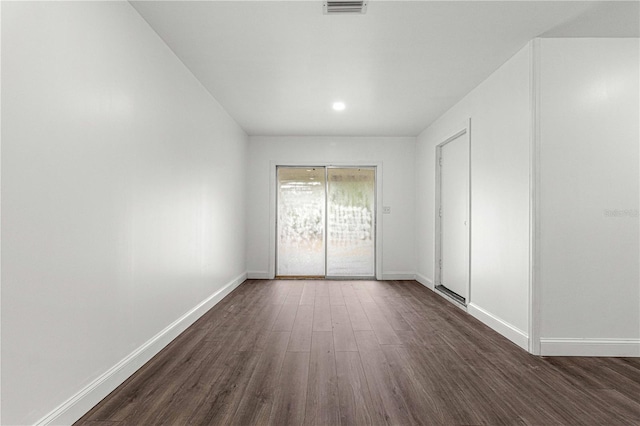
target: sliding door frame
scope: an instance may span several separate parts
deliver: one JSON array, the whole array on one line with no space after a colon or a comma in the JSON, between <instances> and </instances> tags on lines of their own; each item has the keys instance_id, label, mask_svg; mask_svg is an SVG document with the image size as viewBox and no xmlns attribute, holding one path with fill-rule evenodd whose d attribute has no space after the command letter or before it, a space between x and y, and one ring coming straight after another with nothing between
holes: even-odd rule
<instances>
[{"instance_id":1,"label":"sliding door frame","mask_svg":"<svg viewBox=\"0 0 640 426\"><path fill-rule=\"evenodd\" d=\"M382 219L382 187L383 165L381 161L324 162L320 161L271 161L269 172L269 205L269 275L270 279L274 279L276 274L277 250L276 252L277 238L276 232L277 226L277 167L306 167L343 168L374 168L375 174L375 278L379 280L382 276ZM358 279L361 277L347 277L350 279ZM342 277L328 277L333 279L337 279ZM326 258L325 260L325 275L326 273Z\"/></svg>"},{"instance_id":2,"label":"sliding door frame","mask_svg":"<svg viewBox=\"0 0 640 426\"><path fill-rule=\"evenodd\" d=\"M326 184L325 191L325 278L337 280L342 279L367 279L376 278L377 254L378 250L377 243L377 224L378 220L377 203L377 170L376 166L353 165L347 166L329 165L331 166L325 166L325 180ZM374 173L374 221L373 225L374 229L374 242L376 243L374 246L374 268L373 275L363 276L358 275L352 276L329 275L328 271L329 259L329 236L328 232L329 228L329 188L330 184L329 177L329 171L332 169L372 169Z\"/></svg>"},{"instance_id":3,"label":"sliding door frame","mask_svg":"<svg viewBox=\"0 0 640 426\"><path fill-rule=\"evenodd\" d=\"M328 203L327 202L328 193L327 176L327 168L324 166L284 166L278 165L276 168L276 186L275 190L276 198L276 223L275 256L274 260L275 268L275 276L279 277L302 278L315 279L326 277L327 267L327 223L326 223ZM285 275L279 274L278 268L279 254L279 249L280 251L278 233L280 224L278 222L279 215L278 208L280 201L278 197L280 182L278 178L279 169L323 169L323 188L324 196L322 204L323 206L323 215L322 246L323 260L322 264L323 271L322 275Z\"/></svg>"}]
</instances>

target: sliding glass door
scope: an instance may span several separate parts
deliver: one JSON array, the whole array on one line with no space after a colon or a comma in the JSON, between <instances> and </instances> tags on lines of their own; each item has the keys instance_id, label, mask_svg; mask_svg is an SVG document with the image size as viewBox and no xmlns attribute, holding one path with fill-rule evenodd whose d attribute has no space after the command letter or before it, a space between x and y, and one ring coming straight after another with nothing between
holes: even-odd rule
<instances>
[{"instance_id":1,"label":"sliding glass door","mask_svg":"<svg viewBox=\"0 0 640 426\"><path fill-rule=\"evenodd\" d=\"M325 276L325 238L326 172L324 167L279 167L277 171L278 188L277 199L277 275L284 276Z\"/></svg>"},{"instance_id":2,"label":"sliding glass door","mask_svg":"<svg viewBox=\"0 0 640 426\"><path fill-rule=\"evenodd\" d=\"M284 277L375 277L375 167L277 167L277 246L276 275Z\"/></svg>"},{"instance_id":3,"label":"sliding glass door","mask_svg":"<svg viewBox=\"0 0 640 426\"><path fill-rule=\"evenodd\" d=\"M345 276L364 276L371 277L375 275L375 248L374 244L375 218L375 170L371 168L327 168L327 175L327 262L327 275L340 277Z\"/></svg>"}]
</instances>

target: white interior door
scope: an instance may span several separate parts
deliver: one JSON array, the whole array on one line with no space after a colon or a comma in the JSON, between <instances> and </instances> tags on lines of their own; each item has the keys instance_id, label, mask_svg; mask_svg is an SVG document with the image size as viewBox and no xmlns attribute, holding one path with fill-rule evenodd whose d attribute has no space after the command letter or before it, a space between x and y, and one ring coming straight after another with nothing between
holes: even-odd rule
<instances>
[{"instance_id":1,"label":"white interior door","mask_svg":"<svg viewBox=\"0 0 640 426\"><path fill-rule=\"evenodd\" d=\"M440 205L441 209L440 228L441 258L440 285L466 300L468 299L469 270L469 146L468 133L465 133L441 146L440 187Z\"/></svg>"}]
</instances>

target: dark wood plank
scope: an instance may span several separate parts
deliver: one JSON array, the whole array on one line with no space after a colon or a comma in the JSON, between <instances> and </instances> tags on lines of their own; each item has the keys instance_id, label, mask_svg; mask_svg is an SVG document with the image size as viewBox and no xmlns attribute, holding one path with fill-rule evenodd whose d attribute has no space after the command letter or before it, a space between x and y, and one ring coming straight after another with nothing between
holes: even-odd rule
<instances>
[{"instance_id":1,"label":"dark wood plank","mask_svg":"<svg viewBox=\"0 0 640 426\"><path fill-rule=\"evenodd\" d=\"M397 384L402 397L407 406L410 415L414 424L450 424L453 420L443 408L439 396L433 392L435 389L420 381L418 374L415 372L412 364L406 353L406 349L402 347L390 345L383 345L381 348L385 356L392 376Z\"/></svg>"},{"instance_id":2,"label":"dark wood plank","mask_svg":"<svg viewBox=\"0 0 640 426\"><path fill-rule=\"evenodd\" d=\"M360 331L355 333L360 350L359 352L362 363L364 374L366 378L373 403L376 406L382 407L389 424L414 424L407 405L400 393L400 389L394 379L382 351L379 346L375 349L378 344L373 332L369 331Z\"/></svg>"},{"instance_id":3,"label":"dark wood plank","mask_svg":"<svg viewBox=\"0 0 640 426\"><path fill-rule=\"evenodd\" d=\"M400 331L396 331L396 334L403 339L403 334L405 339L409 336L413 337L413 343L423 346L440 345L445 343L441 337L441 330L437 328L427 320L423 318L418 314L414 312L406 312L401 314L405 320L410 325L411 330Z\"/></svg>"},{"instance_id":4,"label":"dark wood plank","mask_svg":"<svg viewBox=\"0 0 640 426\"><path fill-rule=\"evenodd\" d=\"M265 295L264 299L269 303L274 304L283 305L291 289L291 281L284 280L284 281L277 280L270 283L272 284L269 293Z\"/></svg>"},{"instance_id":5,"label":"dark wood plank","mask_svg":"<svg viewBox=\"0 0 640 426\"><path fill-rule=\"evenodd\" d=\"M447 346L433 347L405 347L408 360L423 387L430 390L431 397L438 399L443 413L451 419L450 424L482 424L480 419L466 404L460 393L457 381L458 377L454 368L456 364L452 360L451 350Z\"/></svg>"},{"instance_id":6,"label":"dark wood plank","mask_svg":"<svg viewBox=\"0 0 640 426\"><path fill-rule=\"evenodd\" d=\"M372 330L371 325L359 301L356 298L355 303L346 303L346 306L351 323L353 331L364 330Z\"/></svg>"},{"instance_id":7,"label":"dark wood plank","mask_svg":"<svg viewBox=\"0 0 640 426\"><path fill-rule=\"evenodd\" d=\"M315 291L316 297L324 297L329 298L330 296L329 289L329 285L330 281L321 280L317 280L316 282L315 280Z\"/></svg>"},{"instance_id":8,"label":"dark wood plank","mask_svg":"<svg viewBox=\"0 0 640 426\"><path fill-rule=\"evenodd\" d=\"M335 362L332 332L314 331L312 338L306 407L304 425L340 425L339 403L337 388L337 376Z\"/></svg>"},{"instance_id":9,"label":"dark wood plank","mask_svg":"<svg viewBox=\"0 0 640 426\"><path fill-rule=\"evenodd\" d=\"M291 336L289 342L288 351L298 352L302 351L309 352L311 347L312 333L312 329L314 314L314 306L310 305L299 305L291 333Z\"/></svg>"},{"instance_id":10,"label":"dark wood plank","mask_svg":"<svg viewBox=\"0 0 640 426\"><path fill-rule=\"evenodd\" d=\"M235 425L264 424L269 421L275 400L275 392L288 345L289 333L272 331L266 347L260 358L248 384L245 389L244 395L230 423Z\"/></svg>"},{"instance_id":11,"label":"dark wood plank","mask_svg":"<svg viewBox=\"0 0 640 426\"><path fill-rule=\"evenodd\" d=\"M275 322L274 323L272 329L274 331L290 331L292 330L298 308L298 304L296 300L296 303L285 303L282 307Z\"/></svg>"},{"instance_id":12,"label":"dark wood plank","mask_svg":"<svg viewBox=\"0 0 640 426\"><path fill-rule=\"evenodd\" d=\"M375 334L372 330L359 330L354 332L354 334L358 348L359 352L362 353L372 351L377 351L382 350Z\"/></svg>"},{"instance_id":13,"label":"dark wood plank","mask_svg":"<svg viewBox=\"0 0 640 426\"><path fill-rule=\"evenodd\" d=\"M342 292L340 284L338 281L331 281L329 284L329 297L331 305L344 305L345 303Z\"/></svg>"},{"instance_id":14,"label":"dark wood plank","mask_svg":"<svg viewBox=\"0 0 640 426\"><path fill-rule=\"evenodd\" d=\"M330 306L329 296L319 296L316 294L314 309L313 324L313 331L332 331L331 318L331 311Z\"/></svg>"},{"instance_id":15,"label":"dark wood plank","mask_svg":"<svg viewBox=\"0 0 640 426\"><path fill-rule=\"evenodd\" d=\"M260 307L260 305L256 305L255 309L259 311L259 314L254 317L253 324L245 334L243 337L238 349L240 351L262 351L265 347L273 325L278 317L283 305L265 304Z\"/></svg>"},{"instance_id":16,"label":"dark wood plank","mask_svg":"<svg viewBox=\"0 0 640 426\"><path fill-rule=\"evenodd\" d=\"M192 412L188 422L189 425L227 424L231 422L236 410L245 394L245 390L257 366L262 353L251 351L236 352L233 358L222 367L222 372L215 382L210 383L210 389L197 409Z\"/></svg>"},{"instance_id":17,"label":"dark wood plank","mask_svg":"<svg viewBox=\"0 0 640 426\"><path fill-rule=\"evenodd\" d=\"M529 395L525 395L520 384L514 381L511 382L506 380L502 372L492 369L490 371L478 370L475 371L482 379L484 383L491 391L490 395L500 402L502 407L505 407L512 411L517 413L517 420L525 424L534 424L557 425L564 424L550 409L548 405L542 404L531 405L531 400ZM513 380L512 372L507 372L505 376L509 376ZM488 416L485 412L484 417Z\"/></svg>"},{"instance_id":18,"label":"dark wood plank","mask_svg":"<svg viewBox=\"0 0 640 426\"><path fill-rule=\"evenodd\" d=\"M274 404L269 421L270 424L279 425L299 425L303 423L305 418L306 396L308 383L309 361L309 352L287 352L284 359L280 375L278 384L275 390L275 397Z\"/></svg>"},{"instance_id":19,"label":"dark wood plank","mask_svg":"<svg viewBox=\"0 0 640 426\"><path fill-rule=\"evenodd\" d=\"M374 300L366 289L363 283L355 283L352 285L355 291L356 295L358 299L361 303L374 303Z\"/></svg>"},{"instance_id":20,"label":"dark wood plank","mask_svg":"<svg viewBox=\"0 0 640 426\"><path fill-rule=\"evenodd\" d=\"M373 329L380 344L392 344L397 345L401 344L401 341L396 334L394 330L383 313L375 302L361 302L362 307Z\"/></svg>"},{"instance_id":21,"label":"dark wood plank","mask_svg":"<svg viewBox=\"0 0 640 426\"><path fill-rule=\"evenodd\" d=\"M476 368L461 367L463 368L453 369L448 372L452 376L448 381L457 383L456 391L466 413L472 415L479 420L480 424L510 424L515 422L519 419L518 412L513 409L513 405L497 398L498 396L486 381L482 380Z\"/></svg>"},{"instance_id":22,"label":"dark wood plank","mask_svg":"<svg viewBox=\"0 0 640 426\"><path fill-rule=\"evenodd\" d=\"M300 304L301 299L303 291L303 286L298 285L294 287L292 287L284 301L284 305L291 304L296 305Z\"/></svg>"},{"instance_id":23,"label":"dark wood plank","mask_svg":"<svg viewBox=\"0 0 640 426\"><path fill-rule=\"evenodd\" d=\"M343 298L346 304L352 304L359 303L357 296L353 287L349 281L340 281L340 286Z\"/></svg>"},{"instance_id":24,"label":"dark wood plank","mask_svg":"<svg viewBox=\"0 0 640 426\"><path fill-rule=\"evenodd\" d=\"M303 290L301 295L300 304L303 305L315 305L315 296L316 292L315 287L315 281L304 281Z\"/></svg>"},{"instance_id":25,"label":"dark wood plank","mask_svg":"<svg viewBox=\"0 0 640 426\"><path fill-rule=\"evenodd\" d=\"M620 391L613 389L606 389L601 392L602 399L606 399L609 403L612 409L627 422L630 424L635 424L640 425L640 396L634 399L627 395L622 394Z\"/></svg>"},{"instance_id":26,"label":"dark wood plank","mask_svg":"<svg viewBox=\"0 0 640 426\"><path fill-rule=\"evenodd\" d=\"M344 305L331 305L331 314L335 351L357 351L358 349L354 334L351 325L346 306Z\"/></svg>"},{"instance_id":27,"label":"dark wood plank","mask_svg":"<svg viewBox=\"0 0 640 426\"><path fill-rule=\"evenodd\" d=\"M225 345L221 345L219 351L212 351L199 362L194 363L193 369L184 382L177 386L178 382L174 380L165 383L161 390L163 397L153 397L153 403L157 404L157 409L153 410L146 409L137 416L134 421L139 424L158 424L162 423L173 424L187 424L193 413L201 404L211 390L210 384L219 380L219 376L225 372L222 366L227 365L234 352L242 334L239 330Z\"/></svg>"},{"instance_id":28,"label":"dark wood plank","mask_svg":"<svg viewBox=\"0 0 640 426\"><path fill-rule=\"evenodd\" d=\"M379 425L386 424L386 418L382 406L376 406L372 400L362 366L359 352L336 352L336 362L337 378L341 423L345 425Z\"/></svg>"},{"instance_id":29,"label":"dark wood plank","mask_svg":"<svg viewBox=\"0 0 640 426\"><path fill-rule=\"evenodd\" d=\"M379 309L383 312L385 316L392 328L396 331L403 331L412 330L411 326L405 321L400 312L397 311L394 304L394 301L397 302L397 298L389 297L384 298L377 296L373 298Z\"/></svg>"},{"instance_id":30,"label":"dark wood plank","mask_svg":"<svg viewBox=\"0 0 640 426\"><path fill-rule=\"evenodd\" d=\"M563 376L556 374L550 367L521 373L521 378L524 382L522 387L540 400L540 406L563 423L568 424L573 422L597 424L625 424L624 417L615 410L611 410L610 405L600 398L601 392L590 392L584 388L577 388ZM576 413L580 413L580 417L576 418Z\"/></svg>"}]
</instances>

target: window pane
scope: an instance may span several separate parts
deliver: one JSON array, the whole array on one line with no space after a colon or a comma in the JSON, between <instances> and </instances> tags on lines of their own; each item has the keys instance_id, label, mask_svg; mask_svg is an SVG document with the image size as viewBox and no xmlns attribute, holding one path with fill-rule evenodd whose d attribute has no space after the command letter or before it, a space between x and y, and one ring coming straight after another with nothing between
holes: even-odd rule
<instances>
[{"instance_id":1,"label":"window pane","mask_svg":"<svg viewBox=\"0 0 640 426\"><path fill-rule=\"evenodd\" d=\"M359 276L374 277L375 271L375 170L371 168L328 168L328 175L327 276Z\"/></svg>"},{"instance_id":2,"label":"window pane","mask_svg":"<svg viewBox=\"0 0 640 426\"><path fill-rule=\"evenodd\" d=\"M309 168L287 167L278 167L278 216L277 235L278 243L277 266L277 275L284 276L325 276L324 247L325 184L325 169L321 167Z\"/></svg>"}]
</instances>

